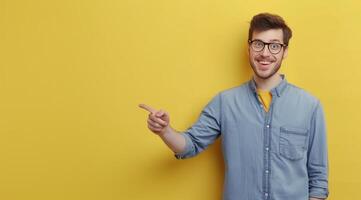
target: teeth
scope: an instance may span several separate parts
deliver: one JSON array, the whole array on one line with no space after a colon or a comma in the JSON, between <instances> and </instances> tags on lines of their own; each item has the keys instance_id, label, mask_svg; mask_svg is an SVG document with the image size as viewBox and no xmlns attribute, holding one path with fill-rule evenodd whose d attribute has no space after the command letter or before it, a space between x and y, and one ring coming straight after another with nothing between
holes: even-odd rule
<instances>
[{"instance_id":1,"label":"teeth","mask_svg":"<svg viewBox=\"0 0 361 200\"><path fill-rule=\"evenodd\" d=\"M270 64L272 62L263 61L259 61L259 63L264 64Z\"/></svg>"}]
</instances>

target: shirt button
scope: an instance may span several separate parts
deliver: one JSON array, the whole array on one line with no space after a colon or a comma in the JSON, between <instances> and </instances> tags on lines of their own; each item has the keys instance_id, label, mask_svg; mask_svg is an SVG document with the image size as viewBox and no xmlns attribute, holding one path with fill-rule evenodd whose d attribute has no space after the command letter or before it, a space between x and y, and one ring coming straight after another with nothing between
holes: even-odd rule
<instances>
[{"instance_id":1,"label":"shirt button","mask_svg":"<svg viewBox=\"0 0 361 200\"><path fill-rule=\"evenodd\" d=\"M268 128L271 126L268 124L265 126Z\"/></svg>"},{"instance_id":2,"label":"shirt button","mask_svg":"<svg viewBox=\"0 0 361 200\"><path fill-rule=\"evenodd\" d=\"M265 193L266 198L268 195L268 193Z\"/></svg>"},{"instance_id":3,"label":"shirt button","mask_svg":"<svg viewBox=\"0 0 361 200\"><path fill-rule=\"evenodd\" d=\"M269 151L269 148L268 147L264 148L267 150L265 151Z\"/></svg>"},{"instance_id":4,"label":"shirt button","mask_svg":"<svg viewBox=\"0 0 361 200\"><path fill-rule=\"evenodd\" d=\"M265 171L268 175L269 171L268 170Z\"/></svg>"}]
</instances>

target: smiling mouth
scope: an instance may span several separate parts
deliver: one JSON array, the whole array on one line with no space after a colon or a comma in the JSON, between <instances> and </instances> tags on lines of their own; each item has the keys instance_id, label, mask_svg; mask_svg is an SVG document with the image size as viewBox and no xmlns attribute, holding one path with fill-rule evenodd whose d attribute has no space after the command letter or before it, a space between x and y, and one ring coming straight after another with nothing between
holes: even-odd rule
<instances>
[{"instance_id":1,"label":"smiling mouth","mask_svg":"<svg viewBox=\"0 0 361 200\"><path fill-rule=\"evenodd\" d=\"M270 64L274 63L272 62L274 61L259 60L257 60L257 63L259 63L259 70L263 71L267 71L270 67Z\"/></svg>"},{"instance_id":2,"label":"smiling mouth","mask_svg":"<svg viewBox=\"0 0 361 200\"><path fill-rule=\"evenodd\" d=\"M262 65L268 65L272 63L271 61L256 61Z\"/></svg>"}]
</instances>

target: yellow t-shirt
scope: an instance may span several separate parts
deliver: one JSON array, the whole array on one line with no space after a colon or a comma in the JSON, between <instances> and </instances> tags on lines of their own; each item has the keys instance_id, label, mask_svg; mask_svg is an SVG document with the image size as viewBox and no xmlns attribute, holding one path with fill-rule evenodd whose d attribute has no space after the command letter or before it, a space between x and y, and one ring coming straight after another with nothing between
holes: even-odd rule
<instances>
[{"instance_id":1,"label":"yellow t-shirt","mask_svg":"<svg viewBox=\"0 0 361 200\"><path fill-rule=\"evenodd\" d=\"M258 89L257 88L258 97L259 99L262 103L265 111L268 112L269 110L270 105L272 100L272 96L270 92L269 91L265 91Z\"/></svg>"}]
</instances>

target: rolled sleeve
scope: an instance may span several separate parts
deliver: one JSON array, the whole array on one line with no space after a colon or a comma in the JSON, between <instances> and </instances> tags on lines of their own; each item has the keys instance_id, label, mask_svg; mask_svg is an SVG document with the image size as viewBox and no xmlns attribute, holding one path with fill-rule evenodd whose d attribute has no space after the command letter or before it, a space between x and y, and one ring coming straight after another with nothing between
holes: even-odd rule
<instances>
[{"instance_id":1,"label":"rolled sleeve","mask_svg":"<svg viewBox=\"0 0 361 200\"><path fill-rule=\"evenodd\" d=\"M221 100L220 93L214 97L204 108L201 113L197 121L189 128L185 132L181 133L185 139L186 143L185 151L179 153L175 153L175 157L178 159L190 158L198 154L204 150L207 146L211 144L219 137L221 128L220 126L221 108Z\"/></svg>"},{"instance_id":2,"label":"rolled sleeve","mask_svg":"<svg viewBox=\"0 0 361 200\"><path fill-rule=\"evenodd\" d=\"M310 190L309 196L315 198L326 199L328 196L328 189L324 188L321 188L313 187L312 190Z\"/></svg>"},{"instance_id":3,"label":"rolled sleeve","mask_svg":"<svg viewBox=\"0 0 361 200\"><path fill-rule=\"evenodd\" d=\"M309 196L317 198L327 198L329 194L328 185L328 175L329 171L328 164L328 157L327 146L326 129L324 115L322 105L318 102L315 110L312 117L311 127L311 131L309 143L308 156L307 166L309 179Z\"/></svg>"},{"instance_id":4,"label":"rolled sleeve","mask_svg":"<svg viewBox=\"0 0 361 200\"><path fill-rule=\"evenodd\" d=\"M192 154L190 153L194 151L194 150L191 139L190 138L186 133L181 133L181 135L185 138L186 146L185 144L185 149L184 151L179 153L175 153L174 157L175 156L177 159L181 159L188 158L186 157Z\"/></svg>"}]
</instances>

